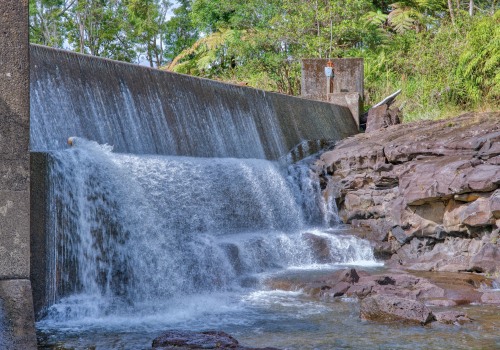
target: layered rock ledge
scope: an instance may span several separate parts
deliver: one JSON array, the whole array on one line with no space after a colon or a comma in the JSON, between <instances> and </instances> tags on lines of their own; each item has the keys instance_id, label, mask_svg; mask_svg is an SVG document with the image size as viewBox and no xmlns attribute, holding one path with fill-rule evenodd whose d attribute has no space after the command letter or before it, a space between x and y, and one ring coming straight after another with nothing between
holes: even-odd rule
<instances>
[{"instance_id":1,"label":"layered rock ledge","mask_svg":"<svg viewBox=\"0 0 500 350\"><path fill-rule=\"evenodd\" d=\"M495 305L500 305L500 293L492 288L496 282L491 279L481 275L470 273L429 272L411 272L400 270L388 270L371 273L367 271L351 269L345 269L330 273L318 279L306 280L301 277L287 276L275 276L266 281L266 285L272 289L301 291L309 297L327 302L331 302L345 298L353 298L360 301L360 319L376 321L395 321L425 325L434 321L447 324L465 324L473 321L464 312L456 309L442 311L441 309L455 306L481 303Z\"/></svg>"},{"instance_id":2,"label":"layered rock ledge","mask_svg":"<svg viewBox=\"0 0 500 350\"><path fill-rule=\"evenodd\" d=\"M412 123L392 126L366 134L360 134L338 142L332 150L323 153L313 166L321 175L325 196L333 196L337 202L341 219L354 227L360 228L359 235L373 242L377 256L388 260L388 265L415 270L456 272L465 271L493 274L500 272L500 112L465 114L453 119Z\"/></svg>"}]
</instances>

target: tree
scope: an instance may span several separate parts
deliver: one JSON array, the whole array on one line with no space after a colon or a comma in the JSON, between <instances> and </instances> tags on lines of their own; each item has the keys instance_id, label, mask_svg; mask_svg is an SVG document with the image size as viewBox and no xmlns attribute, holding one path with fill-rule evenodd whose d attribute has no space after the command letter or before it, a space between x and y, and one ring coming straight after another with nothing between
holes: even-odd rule
<instances>
[{"instance_id":1,"label":"tree","mask_svg":"<svg viewBox=\"0 0 500 350\"><path fill-rule=\"evenodd\" d=\"M126 61L131 61L135 60L137 55L134 49L134 41L129 38L125 27L127 15L125 4L119 0L77 0L76 4L71 9L69 18L66 25L68 34L66 39L70 45L78 51L83 53Z\"/></svg>"},{"instance_id":2,"label":"tree","mask_svg":"<svg viewBox=\"0 0 500 350\"><path fill-rule=\"evenodd\" d=\"M191 0L178 0L179 6L173 10L173 16L166 22L164 36L166 52L165 57L171 61L184 50L192 46L199 38L199 34L197 28L194 26L190 16L191 10Z\"/></svg>"},{"instance_id":3,"label":"tree","mask_svg":"<svg viewBox=\"0 0 500 350\"><path fill-rule=\"evenodd\" d=\"M234 81L245 81L254 86L297 95L300 91L300 57L331 57L341 55L344 51L363 43L372 29L366 27L360 17L374 6L368 0L349 0L341 2L337 0L250 0L224 1L194 0L191 16L203 37L173 60L170 68L181 72Z\"/></svg>"},{"instance_id":4,"label":"tree","mask_svg":"<svg viewBox=\"0 0 500 350\"><path fill-rule=\"evenodd\" d=\"M30 32L30 42L50 46L62 48L66 34L64 25L68 11L75 4L76 0L29 0L29 10L30 16L29 20Z\"/></svg>"},{"instance_id":5,"label":"tree","mask_svg":"<svg viewBox=\"0 0 500 350\"><path fill-rule=\"evenodd\" d=\"M160 67L165 63L166 59L165 55L166 51L163 34L166 30L167 14L172 4L167 0L128 0L127 7L129 24L130 36L136 44L141 53L144 53L151 67Z\"/></svg>"}]
</instances>

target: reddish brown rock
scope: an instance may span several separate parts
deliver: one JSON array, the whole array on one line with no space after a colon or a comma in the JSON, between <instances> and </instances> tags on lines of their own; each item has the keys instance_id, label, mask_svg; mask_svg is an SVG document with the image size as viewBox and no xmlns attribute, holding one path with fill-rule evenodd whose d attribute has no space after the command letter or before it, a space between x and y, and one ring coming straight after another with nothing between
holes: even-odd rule
<instances>
[{"instance_id":1,"label":"reddish brown rock","mask_svg":"<svg viewBox=\"0 0 500 350\"><path fill-rule=\"evenodd\" d=\"M495 219L500 219L500 191L498 190L491 195L489 204L490 208L492 214Z\"/></svg>"},{"instance_id":2,"label":"reddish brown rock","mask_svg":"<svg viewBox=\"0 0 500 350\"><path fill-rule=\"evenodd\" d=\"M500 304L500 290L497 290L493 291L486 291L482 294L481 298L481 302L488 304Z\"/></svg>"},{"instance_id":3,"label":"reddish brown rock","mask_svg":"<svg viewBox=\"0 0 500 350\"><path fill-rule=\"evenodd\" d=\"M196 350L209 349L223 349L246 350L279 350L275 348L252 348L239 345L238 341L230 335L221 331L212 331L198 332L188 331L170 330L172 331L167 331L153 340L152 347L155 349L169 350L173 349L178 350L185 350L192 349Z\"/></svg>"},{"instance_id":4,"label":"reddish brown rock","mask_svg":"<svg viewBox=\"0 0 500 350\"><path fill-rule=\"evenodd\" d=\"M336 284L340 282L345 282L351 284L356 283L359 281L360 277L356 269L352 268L350 269L345 269L336 271L327 277L325 281L328 283L332 284ZM362 272L361 273L362 275L366 275L366 273Z\"/></svg>"},{"instance_id":5,"label":"reddish brown rock","mask_svg":"<svg viewBox=\"0 0 500 350\"><path fill-rule=\"evenodd\" d=\"M323 300L330 300L334 298L342 296L349 290L352 285L350 283L344 282L340 282L331 287L327 286L329 287L324 286L321 291L320 295Z\"/></svg>"},{"instance_id":6,"label":"reddish brown rock","mask_svg":"<svg viewBox=\"0 0 500 350\"><path fill-rule=\"evenodd\" d=\"M383 104L381 105L370 109L368 112L366 127L366 133L368 133L385 128L392 125L401 124L401 111L396 107L389 108L387 104Z\"/></svg>"},{"instance_id":7,"label":"reddish brown rock","mask_svg":"<svg viewBox=\"0 0 500 350\"><path fill-rule=\"evenodd\" d=\"M492 273L496 271L500 270L500 246L496 244L491 243L487 243L482 246L479 252L472 258L470 263L469 270L479 272Z\"/></svg>"},{"instance_id":8,"label":"reddish brown rock","mask_svg":"<svg viewBox=\"0 0 500 350\"><path fill-rule=\"evenodd\" d=\"M397 265L422 270L449 271L479 270L500 271L500 264L494 264L490 258L495 250L491 247L482 249L489 241L485 237L499 231L500 227L500 112L487 113L469 113L450 120L429 121L390 126L386 128L348 138L337 143L334 149L320 155L324 174L323 183L327 183L332 195L339 204L339 215L343 221L368 230L365 238L372 241L379 257L387 258L391 253L393 266ZM479 259L486 259L483 265Z\"/></svg>"},{"instance_id":9,"label":"reddish brown rock","mask_svg":"<svg viewBox=\"0 0 500 350\"><path fill-rule=\"evenodd\" d=\"M430 309L426 307L423 303L413 300L401 298L393 296L379 295L375 295L366 298L361 301L360 308L360 317L365 320L380 321L402 321L424 325L434 320L434 316Z\"/></svg>"},{"instance_id":10,"label":"reddish brown rock","mask_svg":"<svg viewBox=\"0 0 500 350\"><path fill-rule=\"evenodd\" d=\"M436 319L437 322L448 324L458 324L462 325L463 324L472 322L472 321L468 316L466 313L459 311L445 311L441 312L435 312L434 315Z\"/></svg>"},{"instance_id":11,"label":"reddish brown rock","mask_svg":"<svg viewBox=\"0 0 500 350\"><path fill-rule=\"evenodd\" d=\"M303 234L303 238L307 241L317 261L321 263L326 263L331 262L332 259L330 253L330 248L328 240L324 237L312 234L307 232Z\"/></svg>"}]
</instances>

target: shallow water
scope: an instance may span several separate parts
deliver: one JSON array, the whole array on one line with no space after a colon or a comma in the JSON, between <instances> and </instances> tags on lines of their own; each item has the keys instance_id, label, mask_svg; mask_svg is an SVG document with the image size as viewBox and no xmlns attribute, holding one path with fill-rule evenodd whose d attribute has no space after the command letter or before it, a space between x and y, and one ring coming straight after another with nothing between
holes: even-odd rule
<instances>
[{"instance_id":1,"label":"shallow water","mask_svg":"<svg viewBox=\"0 0 500 350\"><path fill-rule=\"evenodd\" d=\"M359 304L355 299L341 298L330 303L314 300L299 291L268 290L260 284L259 287L224 293L211 293L176 299L166 305L156 305L156 313L133 316L129 315L112 315L98 319L92 318L61 322L43 321L37 323L40 349L70 348L75 349L150 349L152 340L167 329L202 330L216 329L226 331L238 339L242 345L258 347L272 346L288 350L325 349L500 349L500 306L469 305L455 308L466 312L475 321L470 324L459 326L434 323L426 327L395 323L377 323L359 320ZM302 276L306 279L317 278L345 265L322 265L313 270L301 269L289 269L276 273L298 278ZM384 267L374 266L367 269L380 270ZM272 274L260 275L261 279L269 278Z\"/></svg>"}]
</instances>

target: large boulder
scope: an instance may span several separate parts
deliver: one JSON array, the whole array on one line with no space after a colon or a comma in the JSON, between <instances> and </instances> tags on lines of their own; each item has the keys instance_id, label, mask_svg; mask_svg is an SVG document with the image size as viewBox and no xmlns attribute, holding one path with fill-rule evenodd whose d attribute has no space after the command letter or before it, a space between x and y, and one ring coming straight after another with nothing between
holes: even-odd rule
<instances>
[{"instance_id":1,"label":"large boulder","mask_svg":"<svg viewBox=\"0 0 500 350\"><path fill-rule=\"evenodd\" d=\"M373 295L362 300L360 307L360 317L365 320L378 321L402 321L424 325L435 320L435 318L431 310L422 303L418 301L393 296L383 295Z\"/></svg>"},{"instance_id":2,"label":"large boulder","mask_svg":"<svg viewBox=\"0 0 500 350\"><path fill-rule=\"evenodd\" d=\"M386 103L381 105L370 109L368 112L366 127L366 134L380 129L386 128L389 126L399 124L401 123L401 111L396 107L389 108L389 107Z\"/></svg>"},{"instance_id":3,"label":"large boulder","mask_svg":"<svg viewBox=\"0 0 500 350\"><path fill-rule=\"evenodd\" d=\"M183 350L222 349L247 350L279 350L275 348L254 348L241 346L235 338L225 332L219 331L211 331L197 332L189 331L171 330L165 332L161 335L153 340L152 346L154 349L171 350Z\"/></svg>"}]
</instances>

